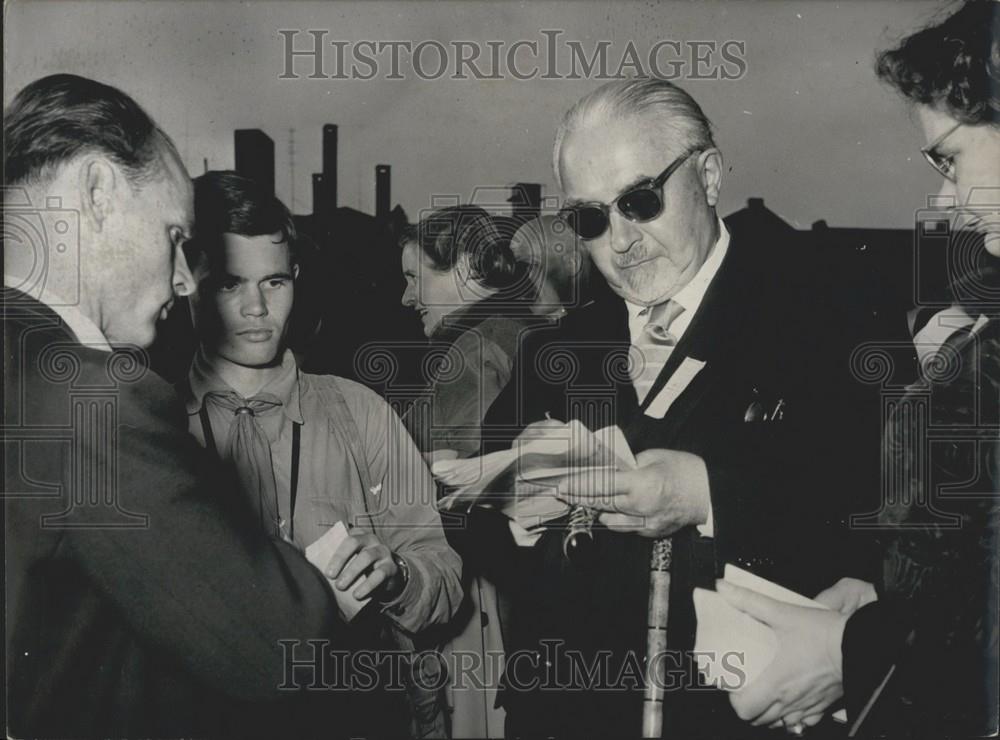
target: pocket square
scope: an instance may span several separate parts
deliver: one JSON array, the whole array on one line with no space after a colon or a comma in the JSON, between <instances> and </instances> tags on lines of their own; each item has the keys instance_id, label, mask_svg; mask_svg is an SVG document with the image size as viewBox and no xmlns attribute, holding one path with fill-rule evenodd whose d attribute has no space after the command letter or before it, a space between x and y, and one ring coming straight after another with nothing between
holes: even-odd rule
<instances>
[{"instance_id":1,"label":"pocket square","mask_svg":"<svg viewBox=\"0 0 1000 740\"><path fill-rule=\"evenodd\" d=\"M784 399L780 397L773 405L769 403L765 404L759 400L755 400L749 404L744 414L744 422L748 423L766 421L779 421L783 419L786 404Z\"/></svg>"},{"instance_id":2,"label":"pocket square","mask_svg":"<svg viewBox=\"0 0 1000 740\"><path fill-rule=\"evenodd\" d=\"M765 413L763 405L758 401L753 401L747 408L744 415L744 422L752 422L761 421L763 418Z\"/></svg>"}]
</instances>

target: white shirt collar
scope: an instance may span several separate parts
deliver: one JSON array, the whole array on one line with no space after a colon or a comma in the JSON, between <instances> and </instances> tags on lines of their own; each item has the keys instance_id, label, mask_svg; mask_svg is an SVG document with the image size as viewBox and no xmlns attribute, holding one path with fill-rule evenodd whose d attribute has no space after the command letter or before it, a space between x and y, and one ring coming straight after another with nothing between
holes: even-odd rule
<instances>
[{"instance_id":1,"label":"white shirt collar","mask_svg":"<svg viewBox=\"0 0 1000 740\"><path fill-rule=\"evenodd\" d=\"M112 352L112 348L106 337L97 325L86 315L81 311L78 305L59 296L49 289L39 290L25 290L24 285L29 281L9 275L5 271L4 278L4 287L18 290L34 298L45 305L60 317L81 345L104 352Z\"/></svg>"},{"instance_id":2,"label":"white shirt collar","mask_svg":"<svg viewBox=\"0 0 1000 740\"><path fill-rule=\"evenodd\" d=\"M728 250L730 235L723 221L719 218L719 235L715 244L696 274L672 299L684 308L684 312L679 315L670 326L670 332L679 340L686 330L697 311ZM628 313L630 336L632 340L640 334L647 321L647 307L626 301Z\"/></svg>"}]
</instances>

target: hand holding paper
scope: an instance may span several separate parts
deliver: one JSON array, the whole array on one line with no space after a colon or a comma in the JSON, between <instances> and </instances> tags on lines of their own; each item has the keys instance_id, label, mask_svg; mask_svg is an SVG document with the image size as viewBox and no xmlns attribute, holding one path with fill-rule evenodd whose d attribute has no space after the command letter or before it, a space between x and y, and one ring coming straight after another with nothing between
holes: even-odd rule
<instances>
[{"instance_id":1,"label":"hand holding paper","mask_svg":"<svg viewBox=\"0 0 1000 740\"><path fill-rule=\"evenodd\" d=\"M696 588L694 596L698 620L696 651L712 655L736 652L742 656L743 685L731 694L730 700L738 715L756 725L769 725L784 719L787 725L817 723L825 710L843 695L840 645L847 617L808 599L732 566L726 566L726 579L718 582L716 592ZM719 684L717 666L710 667L706 661L698 660L709 681Z\"/></svg>"},{"instance_id":2,"label":"hand holding paper","mask_svg":"<svg viewBox=\"0 0 1000 740\"><path fill-rule=\"evenodd\" d=\"M306 550L306 557L313 565L322 570L333 587L335 597L342 612L348 621L352 620L371 599L372 593L379 589L391 589L398 571L390 550L373 534L356 529L349 533L342 522L338 522Z\"/></svg>"},{"instance_id":3,"label":"hand holding paper","mask_svg":"<svg viewBox=\"0 0 1000 740\"><path fill-rule=\"evenodd\" d=\"M707 519L710 503L707 471L701 458L690 453L672 450L653 449L638 453L635 470L614 470L603 473L592 471L574 471L552 482L558 487L558 498L573 504L579 504L602 511L598 520L612 530L630 532L652 538L662 538L687 525L703 524Z\"/></svg>"},{"instance_id":4,"label":"hand holding paper","mask_svg":"<svg viewBox=\"0 0 1000 740\"><path fill-rule=\"evenodd\" d=\"M328 530L325 534L306 548L306 556L310 563L320 570L326 575L328 565L341 544L348 536L347 530L343 522L338 522ZM333 579L327 576L328 580L333 588L334 596L343 615L347 621L351 621L364 607L370 599L359 600L353 597L350 590L337 588ZM363 576L354 585L355 587L365 581Z\"/></svg>"},{"instance_id":5,"label":"hand holding paper","mask_svg":"<svg viewBox=\"0 0 1000 740\"><path fill-rule=\"evenodd\" d=\"M622 433L613 426L593 433L577 420L566 423L549 420L528 426L510 449L471 459L440 461L432 465L432 472L441 482L456 489L438 502L442 509L459 510L475 505L499 509L525 530L530 530L569 512L569 506L557 497L556 481L571 473L590 473L607 476L615 469L626 469L634 466L634 460Z\"/></svg>"}]
</instances>

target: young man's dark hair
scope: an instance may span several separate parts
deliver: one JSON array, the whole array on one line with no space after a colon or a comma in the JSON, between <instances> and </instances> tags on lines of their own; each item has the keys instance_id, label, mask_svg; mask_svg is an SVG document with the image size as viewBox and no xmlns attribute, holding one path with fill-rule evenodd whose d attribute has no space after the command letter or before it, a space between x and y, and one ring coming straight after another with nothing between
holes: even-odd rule
<instances>
[{"instance_id":1,"label":"young man's dark hair","mask_svg":"<svg viewBox=\"0 0 1000 740\"><path fill-rule=\"evenodd\" d=\"M70 74L56 74L38 80L24 87L15 97L5 113L4 128L4 181L8 186L44 180L55 167L86 151L98 150L125 169L131 183L140 184L156 172L162 146L173 150L173 144L138 104L122 91L96 81Z\"/></svg>"},{"instance_id":2,"label":"young man's dark hair","mask_svg":"<svg viewBox=\"0 0 1000 740\"><path fill-rule=\"evenodd\" d=\"M249 236L281 234L276 243L287 242L293 262L296 262L296 243L298 239L292 215L286 206L262 185L233 171L210 171L194 179L195 237L185 245L185 254L192 268L199 263L202 256L219 246L221 236L226 233Z\"/></svg>"},{"instance_id":3,"label":"young man's dark hair","mask_svg":"<svg viewBox=\"0 0 1000 740\"><path fill-rule=\"evenodd\" d=\"M994 0L967 0L959 10L941 22L927 27L907 37L895 48L884 51L878 55L876 69L878 76L895 87L906 97L916 103L943 108L961 122L972 125L990 123L1000 125L1000 4Z\"/></svg>"}]
</instances>

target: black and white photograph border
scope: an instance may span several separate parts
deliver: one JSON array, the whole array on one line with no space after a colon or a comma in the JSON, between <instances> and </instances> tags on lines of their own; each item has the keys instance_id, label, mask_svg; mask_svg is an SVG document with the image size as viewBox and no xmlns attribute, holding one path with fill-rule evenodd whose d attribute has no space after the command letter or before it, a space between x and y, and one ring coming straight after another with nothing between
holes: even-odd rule
<instances>
[{"instance_id":1,"label":"black and white photograph border","mask_svg":"<svg viewBox=\"0 0 1000 740\"><path fill-rule=\"evenodd\" d=\"M9 0L4 11L4 378L5 730L9 737L441 737L835 737L997 734L1000 647L1000 0L151 0Z\"/></svg>"}]
</instances>

